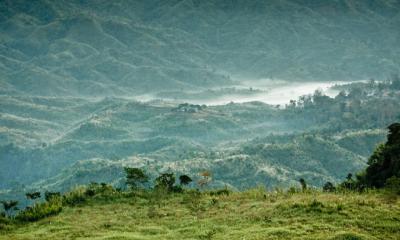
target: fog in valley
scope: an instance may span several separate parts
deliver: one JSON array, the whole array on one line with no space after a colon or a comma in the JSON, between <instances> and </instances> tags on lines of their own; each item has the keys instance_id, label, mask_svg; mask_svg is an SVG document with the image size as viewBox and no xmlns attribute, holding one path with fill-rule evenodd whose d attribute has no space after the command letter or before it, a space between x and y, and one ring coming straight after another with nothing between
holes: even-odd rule
<instances>
[{"instance_id":1,"label":"fog in valley","mask_svg":"<svg viewBox=\"0 0 400 240\"><path fill-rule=\"evenodd\" d=\"M349 84L353 82L367 82L363 80L357 81L342 81L308 82L296 82L295 80L289 81L280 80L260 79L262 80L250 81L238 81L241 85L234 85L229 88L216 88L198 92L189 91L180 93L176 92L174 97L160 97L156 95L149 95L134 97L133 99L144 102L156 100L161 100L179 103L187 102L193 104L218 105L222 105L230 103L241 103L257 101L272 105L279 105L282 107L289 103L292 100L296 100L301 96L314 94L317 90L330 97L334 97L341 91L331 87ZM212 91L212 95L208 94ZM187 94L188 98L184 98ZM130 98L128 95L126 98Z\"/></svg>"},{"instance_id":2,"label":"fog in valley","mask_svg":"<svg viewBox=\"0 0 400 240\"><path fill-rule=\"evenodd\" d=\"M20 198L27 191L67 191L76 186L103 182L117 188L126 189L124 167L144 169L149 177L149 185L162 173L189 174L194 180L190 188L197 189L200 172L210 171L213 179L204 189L227 188L237 191L262 185L267 189L298 187L300 177L313 187L321 187L327 182L338 184L350 173L356 174L368 165L368 159L378 144L385 140L387 126L400 119L400 44L400 6L398 1L383 0L375 1L352 0L325 1L277 0L267 1L187 0L106 1L42 0L0 0L0 199Z\"/></svg>"}]
</instances>

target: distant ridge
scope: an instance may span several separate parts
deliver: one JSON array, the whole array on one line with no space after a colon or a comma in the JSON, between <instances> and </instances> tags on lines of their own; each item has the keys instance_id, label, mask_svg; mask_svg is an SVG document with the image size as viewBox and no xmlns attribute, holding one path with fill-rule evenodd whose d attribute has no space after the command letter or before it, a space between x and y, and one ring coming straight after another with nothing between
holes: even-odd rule
<instances>
[{"instance_id":1,"label":"distant ridge","mask_svg":"<svg viewBox=\"0 0 400 240\"><path fill-rule=\"evenodd\" d=\"M252 1L197 1L193 0L175 1L148 0L144 1L96 1L0 0L0 94L54 96L93 96L126 95L171 90L204 89L220 86L233 85L236 78L278 78L292 80L347 80L377 78L384 78L391 73L399 71L400 35L400 2L387 0L317 1L294 0Z\"/></svg>"}]
</instances>

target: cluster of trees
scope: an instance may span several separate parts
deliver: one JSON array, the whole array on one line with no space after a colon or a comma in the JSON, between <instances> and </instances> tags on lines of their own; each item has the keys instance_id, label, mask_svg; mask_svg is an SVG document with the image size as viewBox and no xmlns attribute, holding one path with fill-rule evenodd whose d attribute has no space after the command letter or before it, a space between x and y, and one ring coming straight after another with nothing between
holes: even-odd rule
<instances>
[{"instance_id":1,"label":"cluster of trees","mask_svg":"<svg viewBox=\"0 0 400 240\"><path fill-rule=\"evenodd\" d=\"M394 75L388 80L383 82L379 82L372 80L367 83L354 83L349 85L335 86L340 92L336 97L332 98L323 94L319 89L312 95L301 96L298 100L291 100L283 112L287 119L296 119L296 125L309 127L311 125L318 126L318 129L331 132L338 132L348 129L357 129L380 128L384 127L391 123L399 120L400 116L400 86L400 76Z\"/></svg>"},{"instance_id":2,"label":"cluster of trees","mask_svg":"<svg viewBox=\"0 0 400 240\"><path fill-rule=\"evenodd\" d=\"M345 181L341 183L338 187L344 189L361 191L372 188L385 188L395 193L400 194L400 123L393 123L388 127L389 131L387 138L387 143L379 145L369 159L367 168L363 171L357 174L355 180L351 173L348 174ZM323 191L333 191L337 189L331 182L327 182L323 187Z\"/></svg>"},{"instance_id":3,"label":"cluster of trees","mask_svg":"<svg viewBox=\"0 0 400 240\"><path fill-rule=\"evenodd\" d=\"M18 210L20 210L18 206L20 202L15 200L1 201L1 203L5 211L3 214L3 217L12 217L16 214L16 218L23 220L30 220L32 216L33 218L38 219L42 217L36 215L39 208L41 212L40 214L49 215L52 213L41 211L44 209L45 211L50 210L42 207L44 206L48 207L53 204L53 199L61 199L61 192L52 192L46 191L44 194L45 204L41 203L38 203L42 196L41 192L34 191L36 192L29 192L25 194L26 199L33 202L33 204L29 205L21 212L17 213Z\"/></svg>"},{"instance_id":4,"label":"cluster of trees","mask_svg":"<svg viewBox=\"0 0 400 240\"><path fill-rule=\"evenodd\" d=\"M179 179L179 185L176 185L176 178L174 173L161 173L154 181L154 189L160 189L165 190L168 192L180 192L183 190L183 186L186 186L192 182L192 178L187 175L180 175L178 179ZM136 189L149 181L149 178L142 169L138 168L133 168L128 167L124 168L126 175L126 184L132 189ZM198 181L199 185L204 184L203 181L208 180L210 175L210 172L204 172L208 174L200 174L204 177L199 182Z\"/></svg>"},{"instance_id":5,"label":"cluster of trees","mask_svg":"<svg viewBox=\"0 0 400 240\"><path fill-rule=\"evenodd\" d=\"M387 142L378 146L368 161L368 167L362 172L358 174L355 183L356 187L366 187L383 188L381 187L397 188L400 194L400 123L395 123L388 126L389 132L387 139Z\"/></svg>"}]
</instances>

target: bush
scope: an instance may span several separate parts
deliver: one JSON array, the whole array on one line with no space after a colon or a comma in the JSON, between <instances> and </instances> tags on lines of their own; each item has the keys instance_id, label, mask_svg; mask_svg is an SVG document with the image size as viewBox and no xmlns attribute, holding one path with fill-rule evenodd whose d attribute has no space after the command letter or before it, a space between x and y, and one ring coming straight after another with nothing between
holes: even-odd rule
<instances>
[{"instance_id":1,"label":"bush","mask_svg":"<svg viewBox=\"0 0 400 240\"><path fill-rule=\"evenodd\" d=\"M27 208L17 214L16 219L21 221L30 222L36 221L44 218L49 216L58 214L62 209L62 203L61 198L53 198L48 202L47 202L36 204L32 207Z\"/></svg>"},{"instance_id":2,"label":"bush","mask_svg":"<svg viewBox=\"0 0 400 240\"><path fill-rule=\"evenodd\" d=\"M393 176L387 179L385 184L385 188L392 193L399 194L400 194L400 178L396 177L397 176Z\"/></svg>"},{"instance_id":3,"label":"bush","mask_svg":"<svg viewBox=\"0 0 400 240\"><path fill-rule=\"evenodd\" d=\"M300 177L299 182L301 185L303 191L306 191L307 190L307 186L306 182L302 177L301 179Z\"/></svg>"},{"instance_id":4,"label":"bush","mask_svg":"<svg viewBox=\"0 0 400 240\"><path fill-rule=\"evenodd\" d=\"M64 194L62 198L62 203L63 205L67 205L74 206L85 202L86 200L86 189L82 188L76 188L76 189L70 192Z\"/></svg>"},{"instance_id":5,"label":"bush","mask_svg":"<svg viewBox=\"0 0 400 240\"><path fill-rule=\"evenodd\" d=\"M326 192L334 192L336 189L334 185L332 185L334 184L330 182L326 182L323 187L323 191Z\"/></svg>"},{"instance_id":6,"label":"bush","mask_svg":"<svg viewBox=\"0 0 400 240\"><path fill-rule=\"evenodd\" d=\"M187 175L182 175L179 177L180 183L180 185L187 185L191 182L194 181Z\"/></svg>"},{"instance_id":7,"label":"bush","mask_svg":"<svg viewBox=\"0 0 400 240\"><path fill-rule=\"evenodd\" d=\"M1 201L1 205L2 204L5 211L6 213L4 214L9 216L7 217L11 217L13 213L13 212L18 210L18 207L17 206L19 202L17 201L11 200L9 201Z\"/></svg>"},{"instance_id":8,"label":"bush","mask_svg":"<svg viewBox=\"0 0 400 240\"><path fill-rule=\"evenodd\" d=\"M54 198L59 198L61 197L61 193L59 192L52 192L46 191L45 194L45 200L48 201L49 201Z\"/></svg>"},{"instance_id":9,"label":"bush","mask_svg":"<svg viewBox=\"0 0 400 240\"><path fill-rule=\"evenodd\" d=\"M298 192L298 191L299 190L294 187L290 187L287 192L287 193L292 194L294 194Z\"/></svg>"},{"instance_id":10,"label":"bush","mask_svg":"<svg viewBox=\"0 0 400 240\"><path fill-rule=\"evenodd\" d=\"M0 230L6 229L9 224L10 224L10 221L7 217L6 219L6 214L4 212L0 212Z\"/></svg>"},{"instance_id":11,"label":"bush","mask_svg":"<svg viewBox=\"0 0 400 240\"><path fill-rule=\"evenodd\" d=\"M164 174L160 174L160 176L155 179L155 188L160 189L164 189L168 192L169 192L173 191L175 182L175 175L172 173L162 173Z\"/></svg>"},{"instance_id":12,"label":"bush","mask_svg":"<svg viewBox=\"0 0 400 240\"><path fill-rule=\"evenodd\" d=\"M93 197L94 196L99 195L103 197L108 197L113 195L118 192L116 189L115 189L110 185L103 183L99 184L94 182L91 182L87 187L85 191L85 195L89 197Z\"/></svg>"}]
</instances>

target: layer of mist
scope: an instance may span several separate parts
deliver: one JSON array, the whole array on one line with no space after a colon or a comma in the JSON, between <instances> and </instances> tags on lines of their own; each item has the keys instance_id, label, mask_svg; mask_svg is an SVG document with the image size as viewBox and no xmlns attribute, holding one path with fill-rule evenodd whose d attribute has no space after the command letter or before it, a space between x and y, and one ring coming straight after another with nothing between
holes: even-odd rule
<instances>
[{"instance_id":1,"label":"layer of mist","mask_svg":"<svg viewBox=\"0 0 400 240\"><path fill-rule=\"evenodd\" d=\"M236 85L230 88L217 88L204 91L186 91L162 92L158 94L149 94L132 97L126 96L126 98L132 98L137 101L146 102L157 100L161 100L174 103L181 103L186 102L192 104L207 105L211 106L222 105L233 103L262 102L271 105L276 105L283 106L293 100L297 100L300 96L311 95L316 91L321 91L325 96L334 97L339 93L339 89L331 88L334 86L349 84L353 82L366 82L364 81L354 81L350 82L346 81L314 82L299 82L278 80L261 79L263 80L249 81L240 81L241 85Z\"/></svg>"}]
</instances>

